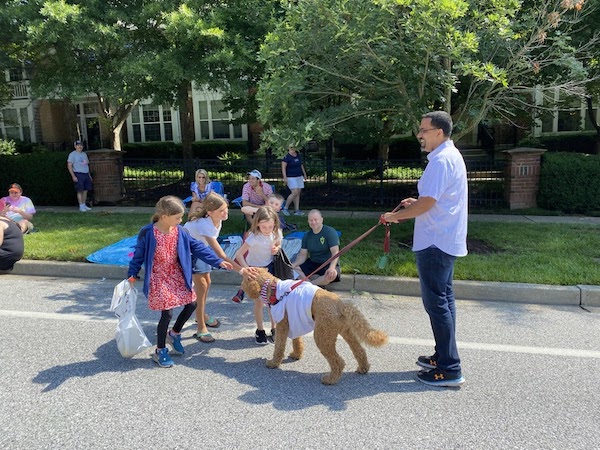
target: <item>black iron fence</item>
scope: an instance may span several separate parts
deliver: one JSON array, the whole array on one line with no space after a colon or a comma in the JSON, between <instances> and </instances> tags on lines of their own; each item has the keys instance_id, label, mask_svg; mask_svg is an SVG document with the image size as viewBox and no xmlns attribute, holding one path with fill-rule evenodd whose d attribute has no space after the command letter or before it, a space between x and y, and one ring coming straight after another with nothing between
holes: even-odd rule
<instances>
[{"instance_id":1,"label":"black iron fence","mask_svg":"<svg viewBox=\"0 0 600 450\"><path fill-rule=\"evenodd\" d=\"M304 163L308 175L302 195L303 208L311 207L342 209L394 208L403 198L417 195L417 182L423 172L426 161L390 161L386 163L375 160L335 160L329 163L324 160L312 159ZM152 205L163 195L176 195L184 198L190 195L189 187L196 169L201 168L207 170L212 180L223 182L226 195L231 200L241 195L241 189L247 178L247 172L254 169L260 170L264 181L272 184L277 192L287 197L289 191L282 181L280 162L264 160L252 163L245 162L225 163L221 161L208 160L152 159L124 159L125 202L141 205ZM503 192L504 176L504 161L467 161L471 207L502 207L506 205Z\"/></svg>"}]
</instances>

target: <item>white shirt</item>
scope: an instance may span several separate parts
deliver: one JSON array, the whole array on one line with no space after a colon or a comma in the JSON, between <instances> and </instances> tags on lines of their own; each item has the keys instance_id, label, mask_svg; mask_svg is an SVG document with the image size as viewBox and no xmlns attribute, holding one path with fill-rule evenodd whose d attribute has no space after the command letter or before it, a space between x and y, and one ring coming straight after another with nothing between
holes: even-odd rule
<instances>
[{"instance_id":1,"label":"white shirt","mask_svg":"<svg viewBox=\"0 0 600 450\"><path fill-rule=\"evenodd\" d=\"M200 241L207 245L206 237L217 239L221 230L222 226L222 222L219 222L218 226L215 227L214 223L210 217L205 217L194 220L187 222L184 226L189 232L191 236L195 239Z\"/></svg>"},{"instance_id":2,"label":"white shirt","mask_svg":"<svg viewBox=\"0 0 600 450\"><path fill-rule=\"evenodd\" d=\"M277 282L275 295L280 301L275 305L271 306L271 314L274 321L278 323L283 319L286 311L288 315L289 329L288 338L293 339L309 333L314 330L315 323L312 317L312 313L311 309L314 296L319 287L309 282L303 282L286 296L281 298L284 294L290 290L291 286L297 282L296 280L282 280Z\"/></svg>"},{"instance_id":3,"label":"white shirt","mask_svg":"<svg viewBox=\"0 0 600 450\"><path fill-rule=\"evenodd\" d=\"M452 141L447 140L427 155L429 162L418 184L419 197L433 197L436 201L435 205L428 211L415 218L413 244L413 251L423 250L433 245L449 255L458 256L464 256L468 253L466 244L468 211L468 195L466 167L462 156Z\"/></svg>"},{"instance_id":4,"label":"white shirt","mask_svg":"<svg viewBox=\"0 0 600 450\"><path fill-rule=\"evenodd\" d=\"M277 230L277 234L272 233L268 236L266 236L261 233L256 234L254 233L250 233L245 242L249 247L248 253L245 259L248 265L254 267L267 267L272 261L273 257L271 250L276 240L277 240L281 243L283 236L281 230Z\"/></svg>"}]
</instances>

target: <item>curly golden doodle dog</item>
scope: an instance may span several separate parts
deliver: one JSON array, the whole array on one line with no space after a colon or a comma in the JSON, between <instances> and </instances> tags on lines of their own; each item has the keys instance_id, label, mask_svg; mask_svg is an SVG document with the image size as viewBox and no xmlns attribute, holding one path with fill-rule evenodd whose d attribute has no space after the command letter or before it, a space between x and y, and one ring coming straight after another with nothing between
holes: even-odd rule
<instances>
[{"instance_id":1,"label":"curly golden doodle dog","mask_svg":"<svg viewBox=\"0 0 600 450\"><path fill-rule=\"evenodd\" d=\"M241 286L250 299L261 299L265 304L270 305L272 315L277 324L277 330L273 358L266 362L267 367L276 368L280 366L284 356L287 338L291 337L293 350L289 356L293 359L300 359L303 355L304 347L301 336L314 330L315 343L330 365L331 372L322 376L322 383L330 385L337 383L341 377L345 363L336 350L337 335L341 335L349 345L358 363L357 373L366 374L370 367L365 349L360 342L376 347L384 346L388 340L387 333L372 328L359 310L353 306L344 302L335 294L306 282L301 284L290 292L290 288L295 284L296 280L280 280L263 269L259 269L254 279L245 276Z\"/></svg>"}]
</instances>

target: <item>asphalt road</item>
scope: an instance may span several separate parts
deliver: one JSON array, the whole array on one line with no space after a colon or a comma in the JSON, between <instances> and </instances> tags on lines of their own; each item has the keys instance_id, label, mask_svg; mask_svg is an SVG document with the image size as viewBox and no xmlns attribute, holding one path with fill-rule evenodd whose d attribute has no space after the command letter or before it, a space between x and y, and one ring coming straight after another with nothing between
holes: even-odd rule
<instances>
[{"instance_id":1,"label":"asphalt road","mask_svg":"<svg viewBox=\"0 0 600 450\"><path fill-rule=\"evenodd\" d=\"M366 375L354 374L355 364L345 342L337 345L347 364L341 382L335 386L322 386L320 376L327 367L311 336L306 337L307 353L303 360L285 363L279 371L264 368L264 360L272 353L272 346L260 347L253 343L252 303L237 304L230 302L235 286L212 286L208 309L224 323L214 334L217 342L206 345L193 340L194 323L184 329L185 356L176 358L172 369L159 369L145 353L127 361L119 355L114 339L116 320L108 309L115 281L5 275L0 276L0 339L0 449L150 449L154 448L271 449L334 449L341 448L400 449L428 448L461 449L599 449L598 432L600 409L600 309L585 310L580 307L468 301L458 301L458 338L466 383L459 389L433 388L415 381L417 355L430 353L433 345L428 320L418 298L386 295L341 295L358 306L374 325L390 333L390 343L382 349L368 349L372 371ZM158 314L148 310L141 295L137 313L153 343Z\"/></svg>"}]
</instances>

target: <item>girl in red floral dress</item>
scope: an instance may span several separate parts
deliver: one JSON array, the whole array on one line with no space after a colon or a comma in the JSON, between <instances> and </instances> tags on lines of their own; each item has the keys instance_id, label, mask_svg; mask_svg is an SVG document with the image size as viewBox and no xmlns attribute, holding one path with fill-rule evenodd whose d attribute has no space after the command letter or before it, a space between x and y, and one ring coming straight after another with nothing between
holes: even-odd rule
<instances>
[{"instance_id":1,"label":"girl in red floral dress","mask_svg":"<svg viewBox=\"0 0 600 450\"><path fill-rule=\"evenodd\" d=\"M161 367L172 367L173 362L166 347L167 342L171 345L173 354L183 354L185 350L181 342L181 330L196 308L196 295L193 289L192 278L192 255L212 266L231 270L234 266L216 255L210 247L192 238L187 231L180 225L185 209L181 200L173 196L168 196L160 199L157 203L151 224L144 226L139 232L134 254L129 266L128 274L130 282L134 283L143 264L145 272L143 291L147 298L149 309L161 311L161 317L157 327L157 348L152 359ZM173 315L173 307L184 306L173 327L169 332L168 327Z\"/></svg>"}]
</instances>

